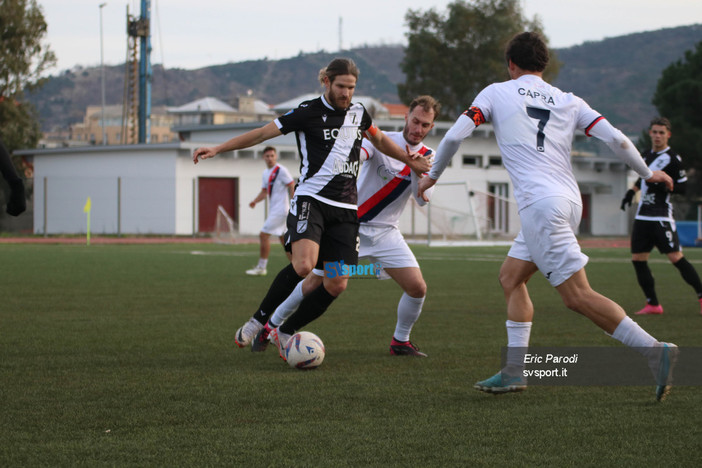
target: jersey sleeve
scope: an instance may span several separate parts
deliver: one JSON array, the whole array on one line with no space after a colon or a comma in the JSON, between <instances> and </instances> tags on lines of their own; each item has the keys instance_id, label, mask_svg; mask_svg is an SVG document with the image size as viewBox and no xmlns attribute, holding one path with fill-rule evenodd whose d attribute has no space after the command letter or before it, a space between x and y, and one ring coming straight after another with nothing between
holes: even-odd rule
<instances>
[{"instance_id":1,"label":"jersey sleeve","mask_svg":"<svg viewBox=\"0 0 702 468\"><path fill-rule=\"evenodd\" d=\"M368 160L374 157L376 149L369 139L364 138L362 144L360 154L360 161L363 162Z\"/></svg>"},{"instance_id":2,"label":"jersey sleeve","mask_svg":"<svg viewBox=\"0 0 702 468\"><path fill-rule=\"evenodd\" d=\"M602 115L590 107L585 101L580 98L575 98L579 100L578 113L576 117L576 128L584 131L587 136L591 136L590 130L599 122L605 118Z\"/></svg>"},{"instance_id":3,"label":"jersey sleeve","mask_svg":"<svg viewBox=\"0 0 702 468\"><path fill-rule=\"evenodd\" d=\"M307 103L302 103L299 107L291 110L285 114L275 119L274 121L281 133L285 134L302 129L306 123L309 116L309 108Z\"/></svg>"},{"instance_id":4,"label":"jersey sleeve","mask_svg":"<svg viewBox=\"0 0 702 468\"><path fill-rule=\"evenodd\" d=\"M287 186L287 185L294 182L294 180L291 174L288 169L284 166L280 165L280 171L279 177L280 177L283 184Z\"/></svg>"}]
</instances>

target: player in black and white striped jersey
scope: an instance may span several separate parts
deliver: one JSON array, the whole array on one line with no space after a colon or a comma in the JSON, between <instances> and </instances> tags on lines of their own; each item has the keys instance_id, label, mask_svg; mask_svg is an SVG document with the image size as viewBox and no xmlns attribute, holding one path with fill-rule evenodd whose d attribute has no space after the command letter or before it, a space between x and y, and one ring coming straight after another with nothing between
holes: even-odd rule
<instances>
[{"instance_id":1,"label":"player in black and white striped jersey","mask_svg":"<svg viewBox=\"0 0 702 468\"><path fill-rule=\"evenodd\" d=\"M287 220L293 261L279 272L253 317L236 332L235 341L239 347L247 346L263 327L274 310L315 266L322 269L324 262L342 261L347 264L356 264L358 259L358 229L356 180L360 163L359 158L362 139L366 137L382 152L406 163L418 174L428 171L430 164L426 160L399 147L374 125L370 115L362 105L351 101L359 73L353 60L338 57L320 71L319 79L325 88L324 95L306 102L264 126L231 139L215 147L196 149L193 155L194 162L213 157L221 152L250 147L279 135L295 132L301 160L300 176ZM306 297L298 310L289 320L307 323L322 314L335 298L345 290L348 281L346 277L326 278L323 283ZM269 342L265 333L261 335L262 347Z\"/></svg>"},{"instance_id":2,"label":"player in black and white striped jersey","mask_svg":"<svg viewBox=\"0 0 702 468\"><path fill-rule=\"evenodd\" d=\"M663 313L663 308L657 297L654 278L648 264L648 258L654 246L662 253L666 255L670 261L679 271L682 277L696 291L702 314L702 283L696 270L683 255L677 232L671 199L673 193L683 194L686 190L687 178L680 156L670 149L668 142L672 134L670 121L662 117L653 119L649 127L652 148L641 154L645 162L651 169L665 171L674 181L673 191L668 190L663 184L650 184L639 178L622 200L621 209L625 209L626 205L631 203L636 192L641 192L632 231L631 244L632 262L637 276L637 280L645 295L647 303L636 315L659 315Z\"/></svg>"}]
</instances>

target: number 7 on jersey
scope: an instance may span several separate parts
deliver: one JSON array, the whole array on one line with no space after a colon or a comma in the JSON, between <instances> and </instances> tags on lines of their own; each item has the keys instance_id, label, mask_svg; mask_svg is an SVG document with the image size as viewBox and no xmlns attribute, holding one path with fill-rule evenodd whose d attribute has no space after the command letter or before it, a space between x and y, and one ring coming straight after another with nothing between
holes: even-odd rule
<instances>
[{"instance_id":1,"label":"number 7 on jersey","mask_svg":"<svg viewBox=\"0 0 702 468\"><path fill-rule=\"evenodd\" d=\"M536 146L537 151L544 152L544 144L545 136L544 129L550 117L550 110L526 106L528 116L539 121L538 128Z\"/></svg>"}]
</instances>

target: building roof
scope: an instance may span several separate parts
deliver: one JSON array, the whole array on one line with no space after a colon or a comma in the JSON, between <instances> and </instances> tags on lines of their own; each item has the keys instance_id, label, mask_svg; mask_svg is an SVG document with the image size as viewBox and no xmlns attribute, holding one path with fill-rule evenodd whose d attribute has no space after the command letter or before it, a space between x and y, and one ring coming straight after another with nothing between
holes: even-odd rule
<instances>
[{"instance_id":1,"label":"building roof","mask_svg":"<svg viewBox=\"0 0 702 468\"><path fill-rule=\"evenodd\" d=\"M205 97L178 107L168 107L168 113L213 113L217 112L224 113L233 113L237 110L220 100L214 97Z\"/></svg>"},{"instance_id":2,"label":"building roof","mask_svg":"<svg viewBox=\"0 0 702 468\"><path fill-rule=\"evenodd\" d=\"M319 93L307 93L273 106L273 110L278 114L282 114L290 110L298 107L301 102L317 98L322 94ZM360 103L369 111L375 110L375 115L385 116L389 114L388 109L379 101L369 96L362 96L358 95L353 97L353 102Z\"/></svg>"}]
</instances>

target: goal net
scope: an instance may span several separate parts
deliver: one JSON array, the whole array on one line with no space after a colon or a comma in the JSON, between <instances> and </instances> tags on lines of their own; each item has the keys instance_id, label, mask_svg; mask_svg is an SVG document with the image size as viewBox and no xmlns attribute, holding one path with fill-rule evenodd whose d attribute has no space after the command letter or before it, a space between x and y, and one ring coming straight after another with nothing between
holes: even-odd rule
<instances>
[{"instance_id":1,"label":"goal net","mask_svg":"<svg viewBox=\"0 0 702 468\"><path fill-rule=\"evenodd\" d=\"M226 211L223 206L219 205L217 211L215 224L215 228L212 234L214 243L225 244L231 244L235 243L239 236L239 230L237 224Z\"/></svg>"},{"instance_id":2,"label":"goal net","mask_svg":"<svg viewBox=\"0 0 702 468\"><path fill-rule=\"evenodd\" d=\"M507 190L506 184L493 184L489 186L490 193L470 189L467 182L438 182L430 203L419 209L423 211L426 217L426 232L428 245L472 243L492 243L500 241L511 241L519 231L520 225L516 203L502 194Z\"/></svg>"}]
</instances>

